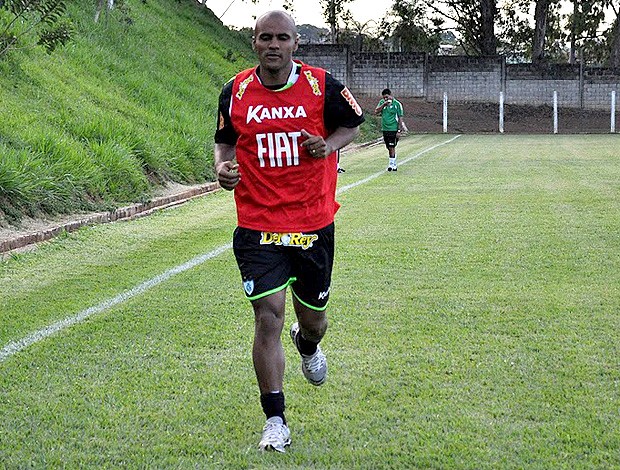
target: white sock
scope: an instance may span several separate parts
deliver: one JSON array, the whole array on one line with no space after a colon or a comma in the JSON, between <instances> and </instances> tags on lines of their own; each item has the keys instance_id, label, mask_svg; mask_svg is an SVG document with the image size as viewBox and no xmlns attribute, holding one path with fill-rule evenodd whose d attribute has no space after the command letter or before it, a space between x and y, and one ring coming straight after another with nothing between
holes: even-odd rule
<instances>
[{"instance_id":1,"label":"white sock","mask_svg":"<svg viewBox=\"0 0 620 470\"><path fill-rule=\"evenodd\" d=\"M389 165L392 167L396 166L396 157L392 157L394 158L389 158Z\"/></svg>"}]
</instances>

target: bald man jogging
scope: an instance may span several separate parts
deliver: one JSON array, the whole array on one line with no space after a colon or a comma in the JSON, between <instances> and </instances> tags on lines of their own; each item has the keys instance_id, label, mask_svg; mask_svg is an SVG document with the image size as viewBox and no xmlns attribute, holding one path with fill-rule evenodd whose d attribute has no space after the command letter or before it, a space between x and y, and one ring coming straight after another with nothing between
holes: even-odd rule
<instances>
[{"instance_id":1,"label":"bald man jogging","mask_svg":"<svg viewBox=\"0 0 620 470\"><path fill-rule=\"evenodd\" d=\"M269 11L257 19L252 47L258 55L259 66L241 72L225 85L220 96L218 126L215 136L215 170L220 185L227 190L234 190L238 223L233 236L233 249L241 275L243 289L253 308L255 323L252 357L260 394L260 401L266 420L259 445L259 449L283 452L292 440L285 414L284 379L285 360L281 336L285 320L285 306L288 288L297 320L291 325L290 336L301 357L301 370L309 383L319 386L327 379L327 360L319 344L327 330L327 313L334 256L334 216L340 205L335 200L337 176L337 151L355 139L364 120L362 111L349 90L322 69L292 59L298 45L297 27L291 16L282 11Z\"/></svg>"}]
</instances>

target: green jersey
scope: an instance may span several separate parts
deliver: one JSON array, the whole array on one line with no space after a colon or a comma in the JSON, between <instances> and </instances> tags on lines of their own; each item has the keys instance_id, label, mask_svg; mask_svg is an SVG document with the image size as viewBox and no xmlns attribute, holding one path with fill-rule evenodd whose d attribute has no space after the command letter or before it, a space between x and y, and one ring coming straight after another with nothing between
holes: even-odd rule
<instances>
[{"instance_id":1,"label":"green jersey","mask_svg":"<svg viewBox=\"0 0 620 470\"><path fill-rule=\"evenodd\" d=\"M399 120L403 115L403 109L402 104L397 100L392 98L392 103L386 106L382 109L381 116L382 131L399 131ZM378 107L382 106L386 100L382 99L378 102Z\"/></svg>"}]
</instances>

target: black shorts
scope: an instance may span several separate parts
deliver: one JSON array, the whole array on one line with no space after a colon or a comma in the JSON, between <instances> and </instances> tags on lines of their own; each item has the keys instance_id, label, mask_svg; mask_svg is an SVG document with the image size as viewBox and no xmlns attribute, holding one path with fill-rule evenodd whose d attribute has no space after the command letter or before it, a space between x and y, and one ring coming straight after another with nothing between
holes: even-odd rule
<instances>
[{"instance_id":1,"label":"black shorts","mask_svg":"<svg viewBox=\"0 0 620 470\"><path fill-rule=\"evenodd\" d=\"M384 142L387 148L395 148L398 142L398 140L397 131L383 131Z\"/></svg>"},{"instance_id":2,"label":"black shorts","mask_svg":"<svg viewBox=\"0 0 620 470\"><path fill-rule=\"evenodd\" d=\"M252 301L262 298L291 286L293 293L300 302L311 309L322 311L326 309L329 297L334 256L334 223L312 233L296 233L286 234L256 231L238 227L234 230L233 241L233 249L240 271L246 297Z\"/></svg>"}]
</instances>

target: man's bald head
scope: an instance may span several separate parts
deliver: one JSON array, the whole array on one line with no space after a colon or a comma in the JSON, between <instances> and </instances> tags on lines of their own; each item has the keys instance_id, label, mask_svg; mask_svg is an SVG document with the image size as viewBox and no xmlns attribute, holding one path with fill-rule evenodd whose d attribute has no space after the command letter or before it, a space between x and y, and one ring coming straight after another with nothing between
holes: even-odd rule
<instances>
[{"instance_id":1,"label":"man's bald head","mask_svg":"<svg viewBox=\"0 0 620 470\"><path fill-rule=\"evenodd\" d=\"M279 20L281 23L279 24L285 24L290 30L293 34L293 37L297 37L298 34L296 25L294 20L290 14L284 11L280 10L273 10L267 12L263 14L257 19L254 31L254 34L257 35L260 30L262 25L267 22L275 20Z\"/></svg>"}]
</instances>

